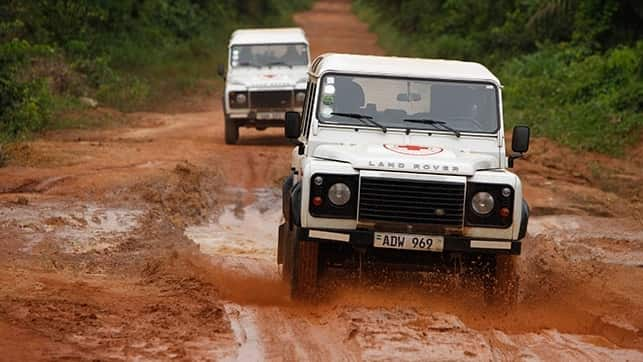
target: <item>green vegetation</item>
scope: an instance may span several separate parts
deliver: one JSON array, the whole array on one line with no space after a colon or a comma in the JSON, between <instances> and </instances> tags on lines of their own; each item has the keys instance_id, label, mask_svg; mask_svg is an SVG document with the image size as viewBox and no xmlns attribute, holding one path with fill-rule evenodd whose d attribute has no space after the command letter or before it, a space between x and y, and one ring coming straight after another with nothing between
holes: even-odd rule
<instances>
[{"instance_id":1,"label":"green vegetation","mask_svg":"<svg viewBox=\"0 0 643 362\"><path fill-rule=\"evenodd\" d=\"M378 33L381 45L390 53L399 55L480 61L497 74L505 86L504 93L506 126L525 124L531 125L536 135L544 135L580 150L588 150L619 155L630 145L639 141L643 128L643 3L635 0L499 0L409 0L401 2L390 0L356 0L353 5L358 15L370 24L372 29Z\"/></svg>"},{"instance_id":2,"label":"green vegetation","mask_svg":"<svg viewBox=\"0 0 643 362\"><path fill-rule=\"evenodd\" d=\"M291 12L307 7L311 0L133 0L113 1L91 0L43 0L35 1L9 0L0 3L0 144L27 136L33 132L47 128L74 125L73 118L61 121L56 114L80 110L84 107L77 99L82 96L95 97L100 103L126 111L148 108L198 88L209 90L216 85L216 63L224 61L229 33L239 27L291 25ZM82 127L93 123L83 122Z\"/></svg>"}]
</instances>

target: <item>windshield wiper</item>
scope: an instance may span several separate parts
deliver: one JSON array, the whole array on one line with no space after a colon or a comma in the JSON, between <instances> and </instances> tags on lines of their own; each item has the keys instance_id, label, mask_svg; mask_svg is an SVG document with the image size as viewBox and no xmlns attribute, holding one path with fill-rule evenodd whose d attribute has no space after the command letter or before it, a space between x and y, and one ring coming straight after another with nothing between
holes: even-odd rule
<instances>
[{"instance_id":1,"label":"windshield wiper","mask_svg":"<svg viewBox=\"0 0 643 362\"><path fill-rule=\"evenodd\" d=\"M344 117L356 119L367 125L373 126L373 125L381 129L385 134L387 131L387 127L386 127L375 121L374 121L372 116L355 113L354 113L331 112L331 115L342 116Z\"/></svg>"},{"instance_id":2,"label":"windshield wiper","mask_svg":"<svg viewBox=\"0 0 643 362\"><path fill-rule=\"evenodd\" d=\"M267 64L267 66L271 66L280 65L287 66L291 68L292 68L292 65L286 63L282 61L275 61Z\"/></svg>"},{"instance_id":3,"label":"windshield wiper","mask_svg":"<svg viewBox=\"0 0 643 362\"><path fill-rule=\"evenodd\" d=\"M240 66L249 66L253 67L260 68L260 66L251 62L241 62L237 64Z\"/></svg>"},{"instance_id":4,"label":"windshield wiper","mask_svg":"<svg viewBox=\"0 0 643 362\"><path fill-rule=\"evenodd\" d=\"M404 119L403 121L411 123L416 123L432 125L438 125L445 129L445 130L453 132L458 138L460 137L461 133L457 130L449 126L448 126L447 122L439 120L427 119Z\"/></svg>"}]
</instances>

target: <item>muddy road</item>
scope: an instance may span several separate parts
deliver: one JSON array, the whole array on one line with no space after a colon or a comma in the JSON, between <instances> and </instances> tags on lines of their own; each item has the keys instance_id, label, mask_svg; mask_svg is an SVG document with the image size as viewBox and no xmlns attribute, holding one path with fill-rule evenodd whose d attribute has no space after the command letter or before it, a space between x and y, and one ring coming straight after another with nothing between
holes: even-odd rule
<instances>
[{"instance_id":1,"label":"muddy road","mask_svg":"<svg viewBox=\"0 0 643 362\"><path fill-rule=\"evenodd\" d=\"M643 361L643 147L624 159L576 153L540 138L534 141L528 158L516 164L534 214L520 262L521 302L516 308L483 307L481 294L439 276L411 274L390 276L373 273L359 279L351 275L335 275L314 303L290 302L276 266L276 236L280 215L280 182L287 172L291 147L277 130L258 131L242 129L240 145L223 145L223 115L216 97L165 106L174 112L123 114L99 108L96 114L124 118L126 126L96 130L54 132L34 141L14 146L8 166L0 169L0 360L167 360L514 360ZM332 50L382 54L372 33L351 14L349 2L320 0L311 11L295 15L295 21L305 29L317 54Z\"/></svg>"}]
</instances>

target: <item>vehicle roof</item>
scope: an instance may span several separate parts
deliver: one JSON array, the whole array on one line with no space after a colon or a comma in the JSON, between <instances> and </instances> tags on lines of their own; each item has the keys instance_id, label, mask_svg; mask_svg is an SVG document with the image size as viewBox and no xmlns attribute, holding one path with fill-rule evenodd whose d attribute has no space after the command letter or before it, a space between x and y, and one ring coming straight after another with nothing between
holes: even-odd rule
<instances>
[{"instance_id":1,"label":"vehicle roof","mask_svg":"<svg viewBox=\"0 0 643 362\"><path fill-rule=\"evenodd\" d=\"M291 43L304 43L308 44L304 31L300 28L291 27L293 28L266 28L244 29L240 29L233 32L230 39L230 45L251 44L268 44Z\"/></svg>"},{"instance_id":2,"label":"vehicle roof","mask_svg":"<svg viewBox=\"0 0 643 362\"><path fill-rule=\"evenodd\" d=\"M444 79L470 81L486 81L501 85L497 77L484 66L478 63L453 60L396 57L346 54L329 53L318 56L312 63L310 70L312 76L319 77L322 73L331 72L372 75L395 76L415 78Z\"/></svg>"}]
</instances>

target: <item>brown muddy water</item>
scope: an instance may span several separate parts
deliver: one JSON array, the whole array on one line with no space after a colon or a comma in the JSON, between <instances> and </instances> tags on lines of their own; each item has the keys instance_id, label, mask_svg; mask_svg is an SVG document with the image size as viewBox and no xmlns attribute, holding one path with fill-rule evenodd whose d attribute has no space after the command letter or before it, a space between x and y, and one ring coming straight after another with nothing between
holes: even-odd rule
<instances>
[{"instance_id":1,"label":"brown muddy water","mask_svg":"<svg viewBox=\"0 0 643 362\"><path fill-rule=\"evenodd\" d=\"M498 306L484 306L478 292L472 290L428 288L415 277L390 283L371 274L367 281L341 276L334 281L327 281L318 300L303 302L290 301L276 265L277 227L281 219L279 190L260 187L252 190L227 189L224 210L215 222L187 228L185 234L200 246L201 251L211 255L211 261L221 275L222 289L230 288L225 309L232 324L239 348L232 359L243 360L412 360L518 360L636 361L643 360L641 351L640 309L627 311L628 307L639 308L643 299L640 286L614 284L597 292L599 285L628 270L639 273L642 265L643 236L636 225L624 225L619 220L576 216L549 216L532 218L525 251L521 258L521 303L511 310ZM620 224L619 233L607 233L613 224ZM621 303L604 303L616 299Z\"/></svg>"}]
</instances>

